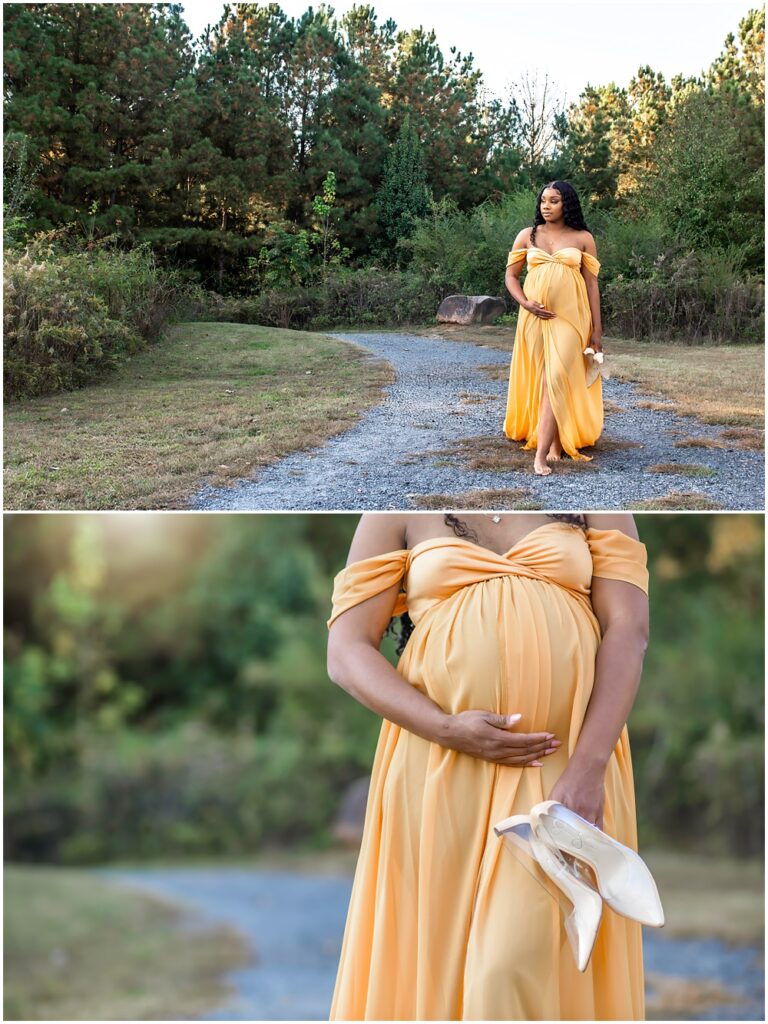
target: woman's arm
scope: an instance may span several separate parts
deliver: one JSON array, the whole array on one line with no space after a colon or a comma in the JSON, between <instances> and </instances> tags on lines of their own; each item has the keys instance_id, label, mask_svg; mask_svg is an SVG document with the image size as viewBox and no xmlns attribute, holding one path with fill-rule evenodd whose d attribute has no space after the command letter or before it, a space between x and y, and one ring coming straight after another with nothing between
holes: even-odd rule
<instances>
[{"instance_id":1,"label":"woman's arm","mask_svg":"<svg viewBox=\"0 0 768 1024\"><path fill-rule=\"evenodd\" d=\"M555 318L555 314L547 309L540 303L528 300L520 282L520 277L526 265L525 260L521 260L507 267L505 277L505 285L512 298L524 309L543 319ZM529 248L531 228L526 228L519 232L513 245L513 249Z\"/></svg>"},{"instance_id":2,"label":"woman's arm","mask_svg":"<svg viewBox=\"0 0 768 1024\"><path fill-rule=\"evenodd\" d=\"M519 716L505 716L482 710L472 710L453 715L446 712L427 696L405 680L379 651L379 646L394 609L399 585L394 585L383 592L345 611L331 624L328 641L327 664L329 677L361 703L383 717L417 735L446 747L501 764L523 766L534 764L537 758L556 749L551 733L516 733L511 731ZM405 545L405 515L372 514L362 517L351 546L347 564L390 551L403 549Z\"/></svg>"},{"instance_id":3,"label":"woman's arm","mask_svg":"<svg viewBox=\"0 0 768 1024\"><path fill-rule=\"evenodd\" d=\"M595 577L592 582L592 604L601 629L602 639L597 653L593 689L577 743L566 768L548 798L558 800L602 828L605 770L632 708L639 684L649 631L649 611L647 594L631 583ZM599 529L619 529L634 539L638 537L633 518L628 514L588 516L588 524Z\"/></svg>"},{"instance_id":4,"label":"woman's arm","mask_svg":"<svg viewBox=\"0 0 768 1024\"><path fill-rule=\"evenodd\" d=\"M585 281L592 320L592 331L589 344L597 351L602 351L602 326L600 304L600 297L597 277L582 264L581 272ZM585 242L584 250L597 259L597 252L594 239L590 232L585 232L584 238Z\"/></svg>"}]
</instances>

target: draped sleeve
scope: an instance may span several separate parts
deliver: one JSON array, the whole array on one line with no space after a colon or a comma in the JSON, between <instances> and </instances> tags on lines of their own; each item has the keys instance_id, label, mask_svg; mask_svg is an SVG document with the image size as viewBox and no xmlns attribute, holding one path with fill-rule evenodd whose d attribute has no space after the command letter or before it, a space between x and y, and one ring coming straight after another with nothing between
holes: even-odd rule
<instances>
[{"instance_id":1,"label":"draped sleeve","mask_svg":"<svg viewBox=\"0 0 768 1024\"><path fill-rule=\"evenodd\" d=\"M506 266L508 267L526 258L528 250L527 248L522 248L518 249L513 249L509 252Z\"/></svg>"},{"instance_id":2,"label":"draped sleeve","mask_svg":"<svg viewBox=\"0 0 768 1024\"><path fill-rule=\"evenodd\" d=\"M582 251L582 266L588 270L596 277L598 276L601 265L597 258L587 252Z\"/></svg>"},{"instance_id":3,"label":"draped sleeve","mask_svg":"<svg viewBox=\"0 0 768 1024\"><path fill-rule=\"evenodd\" d=\"M628 536L620 530L612 529L604 530L589 528L586 533L593 564L593 577L621 580L635 585L647 594L648 588L647 552L644 544Z\"/></svg>"},{"instance_id":4,"label":"draped sleeve","mask_svg":"<svg viewBox=\"0 0 768 1024\"><path fill-rule=\"evenodd\" d=\"M392 612L393 617L407 611L406 596L401 586L406 572L408 551L404 549L378 555L349 564L335 576L332 600L332 612L327 624L329 628L335 619L350 608L355 606L399 583L401 587Z\"/></svg>"}]
</instances>

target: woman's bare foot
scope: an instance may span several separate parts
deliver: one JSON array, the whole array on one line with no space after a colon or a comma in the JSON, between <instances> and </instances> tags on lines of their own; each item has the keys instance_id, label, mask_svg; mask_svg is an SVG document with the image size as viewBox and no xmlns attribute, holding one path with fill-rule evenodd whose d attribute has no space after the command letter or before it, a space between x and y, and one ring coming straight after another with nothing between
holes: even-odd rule
<instances>
[{"instance_id":1,"label":"woman's bare foot","mask_svg":"<svg viewBox=\"0 0 768 1024\"><path fill-rule=\"evenodd\" d=\"M555 440L550 447L546 457L548 462L559 461L562 456L562 447L559 441Z\"/></svg>"},{"instance_id":2,"label":"woman's bare foot","mask_svg":"<svg viewBox=\"0 0 768 1024\"><path fill-rule=\"evenodd\" d=\"M551 468L547 465L545 460L541 459L537 453L534 463L534 474L539 475L546 476L551 474L552 472Z\"/></svg>"}]
</instances>

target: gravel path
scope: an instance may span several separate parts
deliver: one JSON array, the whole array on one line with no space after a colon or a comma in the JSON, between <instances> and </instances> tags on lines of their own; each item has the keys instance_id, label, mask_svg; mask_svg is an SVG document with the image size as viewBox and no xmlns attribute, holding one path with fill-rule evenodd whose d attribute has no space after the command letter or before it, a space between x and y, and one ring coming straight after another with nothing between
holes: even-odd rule
<instances>
[{"instance_id":1,"label":"gravel path","mask_svg":"<svg viewBox=\"0 0 768 1024\"><path fill-rule=\"evenodd\" d=\"M252 963L228 975L234 994L230 1001L203 1020L327 1020L332 995L352 881L348 876L318 876L235 868L189 868L99 869L101 875L186 904L200 916L200 923L228 924L238 929L246 938L252 953ZM675 1019L718 1020L763 1020L763 973L759 950L753 947L730 948L715 940L671 940L650 929L644 929L644 959L647 974L715 982L733 993L737 1001L696 1010L696 1017L675 1013Z\"/></svg>"},{"instance_id":2,"label":"gravel path","mask_svg":"<svg viewBox=\"0 0 768 1024\"><path fill-rule=\"evenodd\" d=\"M392 333L337 333L332 336L350 341L393 364L397 377L383 403L369 411L355 427L311 451L295 453L266 468L255 479L238 481L232 488L204 488L193 498L193 507L208 510L380 510L418 507L413 498L423 494L456 494L473 489L525 488L541 507L560 510L621 509L643 499L660 498L673 491L698 492L723 509L742 510L764 508L764 453L739 449L677 448L673 442L681 437L716 438L721 428L668 412L640 408L638 387L610 380L604 384L604 396L621 409L607 414L603 439L641 442L642 447L597 453L597 471L584 467L538 479L531 471L488 472L467 469L458 458L438 454L465 437L500 435L507 390L506 381L492 381L480 366L508 366L509 354L468 343ZM649 465L675 462L691 463L710 468L714 475L703 477L644 472ZM481 401L462 401L465 395L479 396Z\"/></svg>"}]
</instances>

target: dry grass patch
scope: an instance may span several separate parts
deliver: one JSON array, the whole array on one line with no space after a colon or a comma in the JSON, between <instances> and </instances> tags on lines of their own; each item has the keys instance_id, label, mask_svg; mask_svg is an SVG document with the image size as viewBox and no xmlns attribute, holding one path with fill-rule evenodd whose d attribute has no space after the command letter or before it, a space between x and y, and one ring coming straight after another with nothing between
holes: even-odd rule
<instances>
[{"instance_id":1,"label":"dry grass patch","mask_svg":"<svg viewBox=\"0 0 768 1024\"><path fill-rule=\"evenodd\" d=\"M764 431L748 427L735 427L722 430L719 436L731 442L730 446L753 450L763 450L764 446Z\"/></svg>"},{"instance_id":2,"label":"dry grass patch","mask_svg":"<svg viewBox=\"0 0 768 1024\"><path fill-rule=\"evenodd\" d=\"M652 498L636 501L624 506L635 510L672 510L677 511L720 510L721 506L698 492L687 492L673 491L659 498Z\"/></svg>"},{"instance_id":3,"label":"dry grass patch","mask_svg":"<svg viewBox=\"0 0 768 1024\"><path fill-rule=\"evenodd\" d=\"M612 373L617 379L638 383L643 391L662 396L670 402L672 406L658 404L658 408L687 416L694 416L706 423L739 426L761 427L764 422L764 345L695 346L630 341L610 338L605 340L605 346Z\"/></svg>"},{"instance_id":4,"label":"dry grass patch","mask_svg":"<svg viewBox=\"0 0 768 1024\"><path fill-rule=\"evenodd\" d=\"M714 1007L746 1003L747 999L716 981L708 978L687 978L648 972L645 977L648 990L646 1005L646 1019L667 1021L680 1019L685 1020L697 1020L701 1013Z\"/></svg>"},{"instance_id":5,"label":"dry grass patch","mask_svg":"<svg viewBox=\"0 0 768 1024\"><path fill-rule=\"evenodd\" d=\"M665 912L664 934L672 938L716 938L727 943L750 944L762 942L764 929L763 857L747 859L723 856L711 857L691 852L657 849L641 851L656 881Z\"/></svg>"},{"instance_id":6,"label":"dry grass patch","mask_svg":"<svg viewBox=\"0 0 768 1024\"><path fill-rule=\"evenodd\" d=\"M474 325L440 324L402 328L408 333L424 337L431 337L451 341L469 342L479 346L511 352L513 348L516 327L515 323L503 324Z\"/></svg>"},{"instance_id":7,"label":"dry grass patch","mask_svg":"<svg viewBox=\"0 0 768 1024\"><path fill-rule=\"evenodd\" d=\"M716 437L694 437L690 436L674 442L674 447L692 447L708 449L725 449L727 446L723 441Z\"/></svg>"},{"instance_id":8,"label":"dry grass patch","mask_svg":"<svg viewBox=\"0 0 768 1024\"><path fill-rule=\"evenodd\" d=\"M137 356L102 383L76 391L5 406L5 507L12 509L142 509L183 508L204 479L218 486L250 474L288 453L316 445L353 424L362 411L381 400L382 390L394 377L390 364L374 360L356 347L320 334L239 324L195 323L173 326L159 344Z\"/></svg>"},{"instance_id":9,"label":"dry grass patch","mask_svg":"<svg viewBox=\"0 0 768 1024\"><path fill-rule=\"evenodd\" d=\"M522 471L533 473L534 451L522 451L519 441L510 441L503 434L459 439L451 448L439 450L433 454L444 457L438 461L437 465L450 465L458 458L469 468L476 471L499 472ZM576 461L564 456L558 463L551 463L553 473L590 471L597 468L594 464L580 460Z\"/></svg>"},{"instance_id":10,"label":"dry grass patch","mask_svg":"<svg viewBox=\"0 0 768 1024\"><path fill-rule=\"evenodd\" d=\"M498 364L483 364L476 368L487 375L489 379L496 381L508 381L510 373L509 366Z\"/></svg>"},{"instance_id":11,"label":"dry grass patch","mask_svg":"<svg viewBox=\"0 0 768 1024\"><path fill-rule=\"evenodd\" d=\"M699 464L683 463L666 463L648 466L645 471L650 473L683 475L693 477L711 477L716 475L716 471L710 467Z\"/></svg>"},{"instance_id":12,"label":"dry grass patch","mask_svg":"<svg viewBox=\"0 0 768 1024\"><path fill-rule=\"evenodd\" d=\"M535 501L530 491L524 488L496 489L483 490L477 489L454 494L412 495L412 501L418 508L451 512L475 510L537 510L545 507L540 503Z\"/></svg>"},{"instance_id":13,"label":"dry grass patch","mask_svg":"<svg viewBox=\"0 0 768 1024\"><path fill-rule=\"evenodd\" d=\"M581 450L586 454L595 454L634 449L643 447L642 443L628 439L612 438L603 436L592 446Z\"/></svg>"},{"instance_id":14,"label":"dry grass patch","mask_svg":"<svg viewBox=\"0 0 768 1024\"><path fill-rule=\"evenodd\" d=\"M611 400L604 398L603 405L604 413L608 415L616 413L627 412L626 408Z\"/></svg>"}]
</instances>

